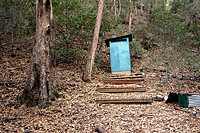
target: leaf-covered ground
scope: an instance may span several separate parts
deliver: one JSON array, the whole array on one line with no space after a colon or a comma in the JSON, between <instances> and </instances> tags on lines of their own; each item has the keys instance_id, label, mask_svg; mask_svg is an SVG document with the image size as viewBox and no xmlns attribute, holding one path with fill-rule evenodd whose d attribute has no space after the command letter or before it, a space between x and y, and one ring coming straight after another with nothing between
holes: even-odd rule
<instances>
[{"instance_id":1,"label":"leaf-covered ground","mask_svg":"<svg viewBox=\"0 0 200 133\"><path fill-rule=\"evenodd\" d=\"M171 80L166 80L162 67L155 69L147 67L148 61L148 55L144 53L144 57L140 59L132 58L132 68L133 73L145 73L144 82L138 84L118 85L121 86L144 86L147 90L146 92L124 93L100 93L95 90L99 87L108 86L117 86L115 85L105 85L100 81L104 78L111 75L109 64L109 48L104 47L101 52L102 55L100 63L95 63L95 68L93 74L93 79L91 83L86 83L81 80L85 64L84 57L76 56L72 58L68 58L62 55L58 56L58 66L52 69L52 79L54 87L58 92L59 96L50 106L45 109L39 109L38 106L27 108L23 105L19 105L17 101L17 96L22 92L24 88L28 70L33 41L28 41L23 43L12 46L11 44L2 43L0 49L1 56L0 59L0 129L1 132L93 132L94 127L101 127L107 132L179 132L200 132L200 107L178 110L174 109L179 106L177 103L172 103L168 104L163 101L155 101L151 104L100 104L95 103L95 100L100 99L120 99L143 98L151 98L157 95L167 96L171 92L194 93L200 93L199 84L199 79L192 81L187 79L181 80L181 88L178 90L173 83L178 80L178 77L171 77ZM196 116L188 112L197 112Z\"/></svg>"}]
</instances>

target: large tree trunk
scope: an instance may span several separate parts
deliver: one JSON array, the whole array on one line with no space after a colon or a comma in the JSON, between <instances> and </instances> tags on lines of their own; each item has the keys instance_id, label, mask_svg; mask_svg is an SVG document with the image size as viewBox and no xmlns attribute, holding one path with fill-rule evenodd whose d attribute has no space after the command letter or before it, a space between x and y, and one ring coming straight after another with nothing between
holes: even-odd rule
<instances>
[{"instance_id":1,"label":"large tree trunk","mask_svg":"<svg viewBox=\"0 0 200 133\"><path fill-rule=\"evenodd\" d=\"M103 9L104 0L99 0L98 8L97 13L97 15L95 23L94 33L91 47L88 57L86 67L83 75L83 79L86 83L87 82L91 81L91 78L92 70L94 62L96 50L99 36L99 32L100 28L102 15Z\"/></svg>"},{"instance_id":2,"label":"large tree trunk","mask_svg":"<svg viewBox=\"0 0 200 133\"><path fill-rule=\"evenodd\" d=\"M51 6L51 1L49 0L36 0L36 39L32 54L30 67L29 74L27 82L27 84L20 99L21 104L24 104L28 106L33 106L38 105L42 108L44 108L48 106L48 102L50 98L54 98L54 96L52 93L52 84L50 74L50 66L51 68L50 62L51 64L50 58L50 54L51 34L50 19L52 16L50 15L52 11Z\"/></svg>"}]
</instances>

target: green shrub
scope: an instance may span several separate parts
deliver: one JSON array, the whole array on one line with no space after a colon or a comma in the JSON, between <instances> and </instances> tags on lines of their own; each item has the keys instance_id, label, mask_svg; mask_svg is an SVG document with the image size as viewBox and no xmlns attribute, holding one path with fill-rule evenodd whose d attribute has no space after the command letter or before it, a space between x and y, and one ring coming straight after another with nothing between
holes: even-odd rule
<instances>
[{"instance_id":1,"label":"green shrub","mask_svg":"<svg viewBox=\"0 0 200 133\"><path fill-rule=\"evenodd\" d=\"M137 57L141 57L143 55L144 51L142 48L141 44L134 39L132 40L134 41L130 42L130 51L133 55L133 56Z\"/></svg>"}]
</instances>

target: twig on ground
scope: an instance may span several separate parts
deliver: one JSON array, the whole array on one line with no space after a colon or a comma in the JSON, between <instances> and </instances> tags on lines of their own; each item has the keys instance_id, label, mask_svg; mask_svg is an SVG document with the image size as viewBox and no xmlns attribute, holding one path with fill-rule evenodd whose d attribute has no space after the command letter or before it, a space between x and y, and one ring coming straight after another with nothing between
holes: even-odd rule
<instances>
[{"instance_id":1,"label":"twig on ground","mask_svg":"<svg viewBox=\"0 0 200 133\"><path fill-rule=\"evenodd\" d=\"M168 81L167 81L172 88L174 91L174 89L170 82Z\"/></svg>"}]
</instances>

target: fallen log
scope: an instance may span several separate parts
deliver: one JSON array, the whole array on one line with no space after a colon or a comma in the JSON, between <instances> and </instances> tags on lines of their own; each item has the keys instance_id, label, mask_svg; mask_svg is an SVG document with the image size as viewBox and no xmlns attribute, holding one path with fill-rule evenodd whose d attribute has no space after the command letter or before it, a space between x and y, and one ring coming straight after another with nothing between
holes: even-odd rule
<instances>
[{"instance_id":1,"label":"fallen log","mask_svg":"<svg viewBox=\"0 0 200 133\"><path fill-rule=\"evenodd\" d=\"M97 91L103 93L121 93L136 92L144 92L147 90L143 87L107 87L103 88L97 88L96 92Z\"/></svg>"},{"instance_id":2,"label":"fallen log","mask_svg":"<svg viewBox=\"0 0 200 133\"><path fill-rule=\"evenodd\" d=\"M153 99L105 99L101 100L96 100L96 103L101 104L146 104L154 102L153 101Z\"/></svg>"}]
</instances>

